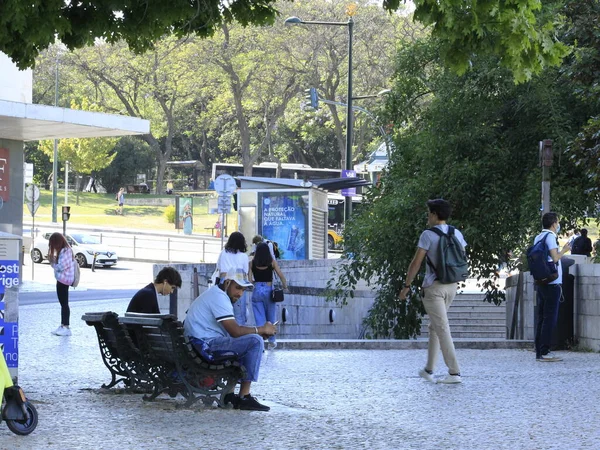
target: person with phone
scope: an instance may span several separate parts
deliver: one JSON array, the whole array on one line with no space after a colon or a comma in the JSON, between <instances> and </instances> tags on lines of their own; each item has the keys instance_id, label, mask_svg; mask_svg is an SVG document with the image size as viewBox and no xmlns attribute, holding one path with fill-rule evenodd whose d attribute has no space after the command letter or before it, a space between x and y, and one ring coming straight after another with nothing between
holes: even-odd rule
<instances>
[{"instance_id":1,"label":"person with phone","mask_svg":"<svg viewBox=\"0 0 600 450\"><path fill-rule=\"evenodd\" d=\"M245 290L252 287L252 283L247 280L244 271L236 270L227 273L220 277L220 284L212 287L207 290L194 300L189 309L184 324L184 332L189 338L193 346L202 345L208 345L209 352L232 352L237 354L241 363L246 368L246 377L242 379L238 395L228 394L225 399L225 403L232 403L235 409L259 411L269 411L270 407L262 404L250 394L251 383L258 380L259 370L264 348L264 339L274 335L277 330L274 324L267 322L259 327L255 326L242 326L235 319L233 306L243 295Z\"/></svg>"},{"instance_id":2,"label":"person with phone","mask_svg":"<svg viewBox=\"0 0 600 450\"><path fill-rule=\"evenodd\" d=\"M283 289L287 289L287 282L285 277L281 271L277 262L273 257L267 243L262 242L257 244L254 256L250 259L248 273L249 273L250 281L254 283L254 290L252 294L252 305L255 321L258 327L268 322L274 323L276 312L276 304L272 299L274 271L281 280ZM268 337L268 349L275 349L277 346L276 337L273 335Z\"/></svg>"}]
</instances>

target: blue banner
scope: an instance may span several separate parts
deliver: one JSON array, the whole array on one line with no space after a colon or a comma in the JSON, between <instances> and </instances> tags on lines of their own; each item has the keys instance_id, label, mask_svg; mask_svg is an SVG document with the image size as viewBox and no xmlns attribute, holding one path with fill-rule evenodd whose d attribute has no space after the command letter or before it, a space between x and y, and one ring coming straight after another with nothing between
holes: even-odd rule
<instances>
[{"instance_id":1,"label":"blue banner","mask_svg":"<svg viewBox=\"0 0 600 450\"><path fill-rule=\"evenodd\" d=\"M0 260L0 294L4 293L6 289L19 285L19 279L20 265L18 260Z\"/></svg>"},{"instance_id":2,"label":"blue banner","mask_svg":"<svg viewBox=\"0 0 600 450\"><path fill-rule=\"evenodd\" d=\"M259 202L260 208L258 216L258 232L266 239L277 242L280 253L280 259L291 260L307 259L308 255L307 248L308 208L308 192L265 192L259 193Z\"/></svg>"}]
</instances>

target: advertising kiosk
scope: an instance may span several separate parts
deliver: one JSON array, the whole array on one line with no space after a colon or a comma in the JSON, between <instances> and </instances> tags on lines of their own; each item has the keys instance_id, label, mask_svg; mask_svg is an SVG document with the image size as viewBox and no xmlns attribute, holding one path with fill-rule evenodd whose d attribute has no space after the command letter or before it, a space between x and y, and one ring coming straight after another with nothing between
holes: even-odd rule
<instances>
[{"instance_id":1,"label":"advertising kiosk","mask_svg":"<svg viewBox=\"0 0 600 450\"><path fill-rule=\"evenodd\" d=\"M315 186L310 182L294 179L263 178L251 177L238 177L242 186L237 190L238 218L239 229L249 242L255 234L277 243L283 260L327 259L327 220L328 208L326 191Z\"/></svg>"},{"instance_id":2,"label":"advertising kiosk","mask_svg":"<svg viewBox=\"0 0 600 450\"><path fill-rule=\"evenodd\" d=\"M18 363L18 299L20 279L20 261L21 237L7 233L0 232L0 348L5 358L12 378L17 377Z\"/></svg>"}]
</instances>

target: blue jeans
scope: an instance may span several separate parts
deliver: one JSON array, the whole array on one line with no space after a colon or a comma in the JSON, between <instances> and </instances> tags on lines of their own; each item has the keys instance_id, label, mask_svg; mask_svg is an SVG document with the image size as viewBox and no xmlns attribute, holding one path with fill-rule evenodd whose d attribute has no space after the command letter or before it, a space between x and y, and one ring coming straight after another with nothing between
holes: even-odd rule
<instances>
[{"instance_id":1,"label":"blue jeans","mask_svg":"<svg viewBox=\"0 0 600 450\"><path fill-rule=\"evenodd\" d=\"M276 304L272 300L272 286L265 282L255 282L252 297L252 305L256 326L262 326L268 321L274 324L276 315ZM275 336L269 336L269 342L275 343Z\"/></svg>"},{"instance_id":2,"label":"blue jeans","mask_svg":"<svg viewBox=\"0 0 600 450\"><path fill-rule=\"evenodd\" d=\"M551 347L552 335L557 323L559 307L559 302L562 292L562 286L559 284L537 285L537 309L535 341L536 355L537 358L548 353Z\"/></svg>"},{"instance_id":3,"label":"blue jeans","mask_svg":"<svg viewBox=\"0 0 600 450\"><path fill-rule=\"evenodd\" d=\"M246 369L247 373L246 378L240 381L249 381L254 382L258 380L259 370L264 348L264 342L262 337L256 334L250 334L241 336L237 338L229 337L218 337L208 341L210 351L230 351L239 354L239 360Z\"/></svg>"},{"instance_id":4,"label":"blue jeans","mask_svg":"<svg viewBox=\"0 0 600 450\"><path fill-rule=\"evenodd\" d=\"M236 322L240 325L245 326L247 322L247 312L246 308L247 302L246 297L247 299L247 291L245 291L240 298L240 299L233 304L234 315Z\"/></svg>"}]
</instances>

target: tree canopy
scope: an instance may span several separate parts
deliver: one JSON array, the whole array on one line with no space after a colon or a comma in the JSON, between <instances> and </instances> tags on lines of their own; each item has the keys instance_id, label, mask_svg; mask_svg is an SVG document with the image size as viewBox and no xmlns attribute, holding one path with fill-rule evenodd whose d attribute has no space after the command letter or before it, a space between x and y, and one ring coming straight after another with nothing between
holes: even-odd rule
<instances>
[{"instance_id":1,"label":"tree canopy","mask_svg":"<svg viewBox=\"0 0 600 450\"><path fill-rule=\"evenodd\" d=\"M113 44L124 40L135 53L145 51L152 47L155 41L167 35L183 36L194 34L204 37L212 35L223 23L238 22L243 26L272 24L276 17L275 0L179 0L159 1L133 0L87 0L67 2L63 0L3 0L0 4L0 50L10 56L20 68L32 67L39 52L47 48L57 39L71 50L94 44L98 38Z\"/></svg>"}]
</instances>

